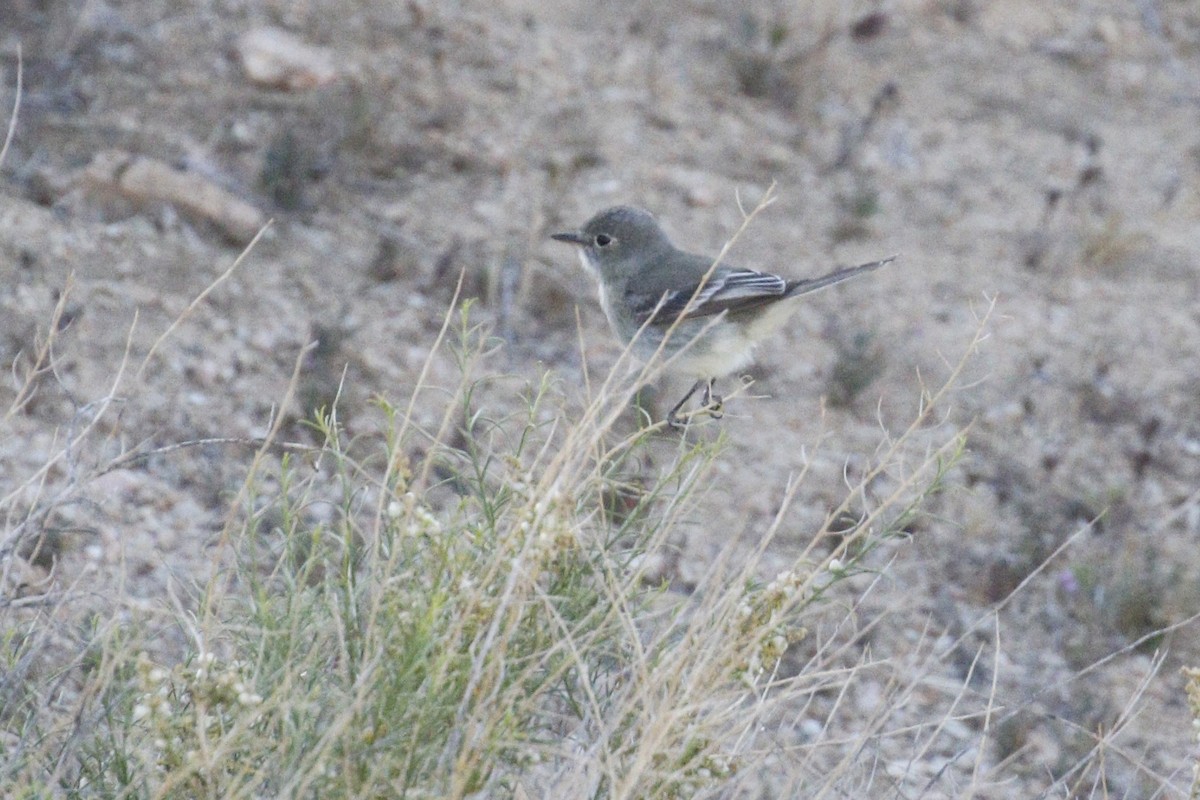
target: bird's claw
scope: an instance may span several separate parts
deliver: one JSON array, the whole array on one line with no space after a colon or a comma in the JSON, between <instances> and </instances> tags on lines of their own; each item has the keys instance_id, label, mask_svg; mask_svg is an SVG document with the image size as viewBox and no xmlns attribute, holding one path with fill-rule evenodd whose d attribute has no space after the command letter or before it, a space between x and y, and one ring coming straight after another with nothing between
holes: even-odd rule
<instances>
[{"instance_id":1,"label":"bird's claw","mask_svg":"<svg viewBox=\"0 0 1200 800\"><path fill-rule=\"evenodd\" d=\"M714 380L702 381L697 382L687 394L668 414L666 418L666 425L673 430L684 430L694 415L698 413L706 413L713 419L719 419L723 417L723 397L712 392ZM681 409L694 394L703 388L701 407L695 410L680 414Z\"/></svg>"},{"instance_id":2,"label":"bird's claw","mask_svg":"<svg viewBox=\"0 0 1200 800\"><path fill-rule=\"evenodd\" d=\"M703 408L709 415L712 419L719 419L723 417L723 397L712 392L714 381L710 379L704 389L703 400L702 404Z\"/></svg>"},{"instance_id":3,"label":"bird's claw","mask_svg":"<svg viewBox=\"0 0 1200 800\"><path fill-rule=\"evenodd\" d=\"M723 397L719 395L712 395L706 405L705 409L712 419L721 419L723 416Z\"/></svg>"}]
</instances>

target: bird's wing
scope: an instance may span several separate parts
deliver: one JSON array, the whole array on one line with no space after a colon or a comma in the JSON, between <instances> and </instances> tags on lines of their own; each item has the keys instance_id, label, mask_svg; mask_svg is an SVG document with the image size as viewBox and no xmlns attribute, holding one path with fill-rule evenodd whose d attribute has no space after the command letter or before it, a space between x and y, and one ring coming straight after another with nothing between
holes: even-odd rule
<instances>
[{"instance_id":1,"label":"bird's wing","mask_svg":"<svg viewBox=\"0 0 1200 800\"><path fill-rule=\"evenodd\" d=\"M664 327L674 324L677 320L701 317L749 309L782 298L788 290L788 282L779 276L751 270L728 268L718 268L708 280L658 294L628 292L626 298L630 309L639 325L647 323Z\"/></svg>"}]
</instances>

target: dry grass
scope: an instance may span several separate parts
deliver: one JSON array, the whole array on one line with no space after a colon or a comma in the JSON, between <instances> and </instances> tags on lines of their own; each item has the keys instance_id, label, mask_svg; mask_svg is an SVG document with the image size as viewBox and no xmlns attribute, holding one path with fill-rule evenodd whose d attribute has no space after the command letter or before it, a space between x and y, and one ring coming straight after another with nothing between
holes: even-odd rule
<instances>
[{"instance_id":1,"label":"dry grass","mask_svg":"<svg viewBox=\"0 0 1200 800\"><path fill-rule=\"evenodd\" d=\"M52 793L116 796L461 796L482 790L601 796L696 796L724 790L776 752L759 731L763 721L831 684L822 668L784 679L776 671L790 643L804 637L804 617L832 586L859 573L870 550L893 535L921 492L932 488L959 442L950 442L859 521L828 555L815 556L818 530L808 553L769 584L758 581L755 561L721 560L704 590L691 597L676 596L645 580L646 555L664 549L676 522L692 513L722 444L681 442L660 474L636 487L618 519L605 502L633 455L654 444L658 429L615 430L636 382L609 378L572 424L549 375L529 395L524 419L493 420L473 409L475 361L486 357L488 341L464 309L448 317L443 339L455 340L464 370L439 431L418 430L411 422L411 404L434 387L419 384L407 409L382 403L391 424L381 443L343 443L332 411L317 423L325 442L299 459L280 455L272 434L260 443L241 493L232 500L216 558L230 566L205 587L180 587L186 598L165 598L66 640L37 634L54 621L78 620L83 599L69 588L27 597L5 608L11 668L26 675L6 696L7 781ZM95 415L63 444L72 477L52 492L27 490L46 483L51 464L6 496L9 556L90 481L143 452L94 463L88 456L111 398L125 388L123 368ZM185 633L181 648L154 641L164 625ZM884 450L877 472L904 443L903 436ZM759 556L776 533L773 525L760 533ZM867 479L848 493L846 508L864 494ZM48 358L35 361L26 381L35 382Z\"/></svg>"},{"instance_id":2,"label":"dry grass","mask_svg":"<svg viewBox=\"0 0 1200 800\"><path fill-rule=\"evenodd\" d=\"M916 663L901 664L858 648L875 621L862 628L854 610L886 575L926 497L940 489L966 441L958 435L929 450L915 450L915 437L938 413L986 329L986 316L945 386L926 394L909 429L888 438L790 566L764 581L763 560L805 475L794 475L776 518L754 533L751 551L729 546L694 593L673 592L650 574L680 523L695 517L724 451L723 436L663 439L661 426L627 425L629 398L653 372L632 373L620 363L579 408L550 373L527 387L522 414L493 417L477 377L494 353L488 331L473 324L468 303L452 307L432 352L452 351L462 374L456 387L434 387L423 376L403 406L379 400L389 423L376 441L343 441L335 406L313 421L320 446L284 444L276 423L247 460L244 486L232 499L212 557L224 566L207 585L179 585L173 594L134 606L114 586L99 598L81 585L30 588L0 609L6 643L3 782L27 796L181 797L540 796L579 797L876 796L912 791L922 796L985 793L998 779L989 743L1020 749L1020 718L993 705L1000 665L969 661L961 685L945 686L940 667L973 630L949 648L921 642ZM138 377L121 362L109 395L88 405L64 434L59 456L5 494L4 565L30 541L44 542L54 510L74 501L91 480L151 455L136 449L111 455L113 399L136 388ZM1055 783L1079 796L1100 796L1106 759L1137 759L1114 744L1120 723L1071 756ZM941 786L940 775L917 770L950 725L976 731L960 758L973 764L969 786ZM13 420L39 380L53 380L54 338L66 293L4 421ZM904 711L931 689L946 697L940 717L914 720ZM435 394L446 409L436 431L416 426L413 409ZM883 687L876 710L865 717L851 699L870 687ZM652 475L635 464L650 449L670 454ZM907 762L882 762L901 740ZM882 497L871 487L885 474L890 488Z\"/></svg>"}]
</instances>

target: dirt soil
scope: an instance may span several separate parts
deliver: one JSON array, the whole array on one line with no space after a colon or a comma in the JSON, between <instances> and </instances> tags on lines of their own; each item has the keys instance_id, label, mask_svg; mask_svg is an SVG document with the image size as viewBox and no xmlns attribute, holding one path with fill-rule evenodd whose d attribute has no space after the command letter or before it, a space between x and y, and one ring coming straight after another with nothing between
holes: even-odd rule
<instances>
[{"instance_id":1,"label":"dirt soil","mask_svg":"<svg viewBox=\"0 0 1200 800\"><path fill-rule=\"evenodd\" d=\"M767 563L787 564L888 436L899 434L968 348L985 315L985 338L943 407L916 440L933 446L967 431L967 451L855 613L864 626L862 651L897 670L919 662L930 674L896 716L896 726L942 716L967 683L1002 709L992 747L977 754L978 720L949 725L915 764L907 742L867 756L900 785L954 797L981 758L998 779L994 797L1036 797L1094 744L1096 731L1124 725L1107 777L1110 797L1186 796L1196 747L1178 668L1200 659L1200 212L1200 6L1193 0L899 0L895 2L522 2L15 0L0 9L0 97L8 120L20 47L25 81L14 141L0 169L0 360L11 377L0 388L0 408L8 408L65 292L52 366L0 440L0 491L53 507L61 534L52 558L6 554L6 598L69 587L115 613L159 602L171 586L197 586L211 573L213 538L250 461L247 448L218 443L175 449L80 485L77 476L127 450L266 433L300 358L300 390L285 413L297 414L337 397L348 434L368 436L380 426L371 395L407 400L461 272L476 315L503 339L480 403L500 414L520 408L520 389L552 368L569 403L583 402L582 374L603 375L619 353L574 253L547 238L618 202L651 208L681 247L715 254L773 183L778 200L755 219L728 259L796 277L899 253L891 268L809 299L792 327L763 349L750 391L731 401L721 425L729 438L704 522L688 529L673 584L687 592L730 536L755 541L805 464L809 470ZM249 30L281 28L314 48L295 86L261 86L248 77L239 42ZM188 177L183 198L165 199L127 182L145 164ZM64 445L96 416L124 368L120 391L99 423L103 445L80 453ZM258 214L276 221L227 279L187 310L236 261ZM883 688L848 698L867 720L884 700ZM433 385L458 382L452 358L434 359ZM443 410L432 397L418 412L431 426Z\"/></svg>"}]
</instances>

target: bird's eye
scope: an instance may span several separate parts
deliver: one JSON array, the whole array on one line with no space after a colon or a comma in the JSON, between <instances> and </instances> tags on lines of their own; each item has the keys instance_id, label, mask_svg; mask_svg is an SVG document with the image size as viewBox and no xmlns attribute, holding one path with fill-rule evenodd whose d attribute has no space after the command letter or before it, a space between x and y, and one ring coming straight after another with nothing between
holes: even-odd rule
<instances>
[{"instance_id":1,"label":"bird's eye","mask_svg":"<svg viewBox=\"0 0 1200 800\"><path fill-rule=\"evenodd\" d=\"M595 243L597 247L606 247L613 242L613 238L607 234L602 233L595 236Z\"/></svg>"}]
</instances>

